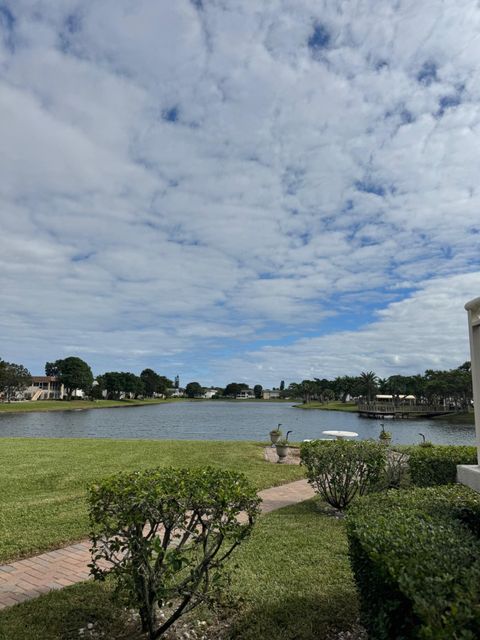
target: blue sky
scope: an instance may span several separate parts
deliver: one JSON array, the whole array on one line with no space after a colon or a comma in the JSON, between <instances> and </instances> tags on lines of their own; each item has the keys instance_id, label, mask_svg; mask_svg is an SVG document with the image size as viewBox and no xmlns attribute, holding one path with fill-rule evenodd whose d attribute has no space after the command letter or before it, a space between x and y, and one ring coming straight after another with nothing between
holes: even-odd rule
<instances>
[{"instance_id":1,"label":"blue sky","mask_svg":"<svg viewBox=\"0 0 480 640\"><path fill-rule=\"evenodd\" d=\"M220 385L235 380L268 386L309 377L327 377L373 369L381 375L457 366L469 357L464 302L480 294L480 217L479 202L480 140L480 9L474 1L450 0L441 3L295 0L175 0L61 0L0 0L0 202L0 357L27 365L33 373L41 373L45 361L75 354L87 360L97 374L112 369L140 371L147 365L168 376Z\"/></svg>"}]
</instances>

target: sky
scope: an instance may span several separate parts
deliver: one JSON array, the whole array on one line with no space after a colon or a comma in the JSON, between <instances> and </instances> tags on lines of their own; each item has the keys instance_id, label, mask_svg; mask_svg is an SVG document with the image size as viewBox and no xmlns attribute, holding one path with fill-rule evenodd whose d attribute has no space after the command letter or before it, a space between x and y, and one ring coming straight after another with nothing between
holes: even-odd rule
<instances>
[{"instance_id":1,"label":"sky","mask_svg":"<svg viewBox=\"0 0 480 640\"><path fill-rule=\"evenodd\" d=\"M33 374L42 374L45 362L75 354L88 362L96 374L109 370L140 371L147 366L182 382L223 385L233 380L266 386L316 377L332 377L372 370L381 376L456 367L469 358L465 302L480 295L480 7L475 0L421 1L211 0L0 0L0 358L25 364Z\"/></svg>"}]
</instances>

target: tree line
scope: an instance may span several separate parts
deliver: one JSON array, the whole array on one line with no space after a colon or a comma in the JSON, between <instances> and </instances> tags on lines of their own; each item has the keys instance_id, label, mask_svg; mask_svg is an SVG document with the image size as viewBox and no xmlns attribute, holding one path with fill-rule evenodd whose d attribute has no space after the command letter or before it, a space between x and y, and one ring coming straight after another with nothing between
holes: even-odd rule
<instances>
[{"instance_id":1,"label":"tree line","mask_svg":"<svg viewBox=\"0 0 480 640\"><path fill-rule=\"evenodd\" d=\"M357 376L340 376L333 379L321 378L306 379L300 382L293 382L286 387L283 379L278 389L280 398L300 399L305 403L316 401L324 403L335 400L344 402L349 398L360 398L371 402L377 394L388 394L396 398L408 395L414 395L417 401L436 405L452 401L456 406L466 408L471 402L473 396L470 363L466 362L459 367L448 370L437 370L429 369L423 374L405 376L396 374L382 379L372 371L366 371ZM88 363L77 357L71 356L67 358L45 363L45 376L55 376L64 387L67 398L71 399L76 389L81 389L87 397L117 399L125 395L136 398L143 397L166 396L173 387L178 386L178 380L173 381L149 368L144 369L139 375L129 372L109 371L95 378ZM32 376L23 365L0 360L0 393L8 402L18 396L31 384ZM231 382L224 387L215 387L216 398L235 398L243 391L250 388L246 383ZM186 384L185 393L190 398L201 397L206 389L198 382L194 381ZM255 398L263 398L263 386L257 383L253 388Z\"/></svg>"},{"instance_id":2,"label":"tree line","mask_svg":"<svg viewBox=\"0 0 480 640\"><path fill-rule=\"evenodd\" d=\"M405 376L396 374L386 378L381 378L372 371L363 372L358 376L340 376L332 380L316 378L296 383L291 383L284 393L287 397L297 397L302 399L305 404L313 401L326 402L336 400L344 402L349 398L361 398L369 402L373 401L377 394L392 395L394 399L410 395L415 396L417 403L440 404L450 402L461 408L467 408L473 398L471 371L470 362L465 362L459 367L448 370L437 370L429 369L423 374Z\"/></svg>"},{"instance_id":3,"label":"tree line","mask_svg":"<svg viewBox=\"0 0 480 640\"><path fill-rule=\"evenodd\" d=\"M76 390L82 390L85 395L94 399L99 399L106 396L111 399L118 399L124 395L135 397L153 397L157 395L165 395L170 388L174 385L173 381L149 368L143 370L140 375L129 372L107 372L94 378L91 368L85 361L80 358L72 356L67 358L45 363L45 376L55 376L64 387L67 398L71 400ZM28 369L21 365L0 360L0 394L9 402L25 391L32 382L32 376Z\"/></svg>"}]
</instances>

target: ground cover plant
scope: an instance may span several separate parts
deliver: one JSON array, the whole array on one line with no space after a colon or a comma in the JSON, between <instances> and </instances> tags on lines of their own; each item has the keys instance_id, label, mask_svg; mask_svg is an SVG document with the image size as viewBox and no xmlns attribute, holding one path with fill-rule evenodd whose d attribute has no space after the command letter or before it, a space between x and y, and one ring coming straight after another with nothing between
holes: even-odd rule
<instances>
[{"instance_id":1,"label":"ground cover plant","mask_svg":"<svg viewBox=\"0 0 480 640\"><path fill-rule=\"evenodd\" d=\"M469 640L477 639L480 626L480 544L480 495L463 486L446 486L394 491L367 497L357 502L349 511L347 518L352 563L361 599L362 619L372 640L388 640L392 638L420 638L440 640L460 639Z\"/></svg>"},{"instance_id":2,"label":"ground cover plant","mask_svg":"<svg viewBox=\"0 0 480 640\"><path fill-rule=\"evenodd\" d=\"M104 580L108 577L114 578L117 588L128 597L129 604L139 611L143 631L152 640L160 637L182 616L215 597L222 584L222 568L232 553L250 534L259 512L260 501L253 486L249 484L244 475L235 472L206 467L201 469L169 468L117 474L90 488L88 496L91 523L92 559L91 569L95 579ZM169 611L159 620L158 610L165 611Z\"/></svg>"},{"instance_id":3,"label":"ground cover plant","mask_svg":"<svg viewBox=\"0 0 480 640\"><path fill-rule=\"evenodd\" d=\"M259 443L226 441L167 441L76 439L43 439L1 438L0 446L0 562L30 555L87 537L89 529L85 496L87 486L119 471L140 470L155 466L182 466L199 467L211 464L219 468L242 471L258 490L302 478L304 471L295 465L276 465L265 463L263 456L263 445Z\"/></svg>"},{"instance_id":4,"label":"ground cover plant","mask_svg":"<svg viewBox=\"0 0 480 640\"><path fill-rule=\"evenodd\" d=\"M226 590L222 608L215 614L196 610L188 631L191 639L203 637L243 640L318 640L335 637L334 632L347 631L355 626L358 614L357 594L349 562L344 522L320 511L317 500L312 500L260 516L249 539L239 547L234 556L230 587ZM58 591L0 612L0 640L78 640L80 627L85 630L84 638L94 637L106 640L138 640L140 625L114 596L111 580L104 583L88 582ZM198 620L208 622L207 632L198 624ZM87 624L93 624L92 636L87 630Z\"/></svg>"},{"instance_id":5,"label":"ground cover plant","mask_svg":"<svg viewBox=\"0 0 480 640\"><path fill-rule=\"evenodd\" d=\"M384 445L368 441L362 441L356 442L343 440L327 441L314 440L302 443L300 451L302 464L306 467L308 481L326 502L337 509L345 509L356 496L361 496L377 487L384 472L386 464L386 449Z\"/></svg>"}]
</instances>

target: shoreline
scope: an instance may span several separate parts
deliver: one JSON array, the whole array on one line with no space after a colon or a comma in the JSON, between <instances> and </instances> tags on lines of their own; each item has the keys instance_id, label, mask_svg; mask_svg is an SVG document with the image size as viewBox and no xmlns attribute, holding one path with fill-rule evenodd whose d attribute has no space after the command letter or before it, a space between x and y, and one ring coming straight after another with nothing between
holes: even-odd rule
<instances>
[{"instance_id":1,"label":"shoreline","mask_svg":"<svg viewBox=\"0 0 480 640\"><path fill-rule=\"evenodd\" d=\"M315 410L334 411L354 413L357 413L357 406L349 403L333 402L326 403L314 402L303 404L293 404L294 408L305 410Z\"/></svg>"},{"instance_id":2,"label":"shoreline","mask_svg":"<svg viewBox=\"0 0 480 640\"><path fill-rule=\"evenodd\" d=\"M84 411L102 409L106 409L129 408L170 403L179 401L176 399L156 399L151 400L97 400L93 401L85 400L59 401L53 400L47 400L7 403L0 403L0 415L4 414L39 413L61 411Z\"/></svg>"}]
</instances>

